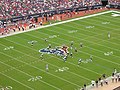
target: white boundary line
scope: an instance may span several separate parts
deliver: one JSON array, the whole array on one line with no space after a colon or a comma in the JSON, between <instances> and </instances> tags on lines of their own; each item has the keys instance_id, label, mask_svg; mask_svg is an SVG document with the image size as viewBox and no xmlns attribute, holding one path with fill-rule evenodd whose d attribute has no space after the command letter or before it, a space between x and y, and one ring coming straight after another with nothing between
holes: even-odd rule
<instances>
[{"instance_id":1,"label":"white boundary line","mask_svg":"<svg viewBox=\"0 0 120 90\"><path fill-rule=\"evenodd\" d=\"M63 21L56 23L52 24L39 27L33 29L29 29L25 31L22 31L9 34L1 36L0 37L1 38L9 36L18 34L31 31L36 30L42 28L50 27L53 26L65 23L78 20L87 18L96 16L108 13L113 12L120 13L120 12L111 10L112 11L108 11L95 14L90 15L77 18L64 21Z\"/></svg>"},{"instance_id":2,"label":"white boundary line","mask_svg":"<svg viewBox=\"0 0 120 90\"><path fill-rule=\"evenodd\" d=\"M100 82L98 86L99 87L93 86L91 84L86 87L87 89L85 90L94 90L95 89L96 90L96 88L100 88L101 87ZM112 76L110 76L105 79L102 80L107 80L108 84L109 86L109 84L112 80ZM103 83L103 88L105 84L106 83ZM120 73L115 74L118 75L120 75ZM117 84L117 83L116 82L116 84ZM103 89L102 88L102 90L103 90Z\"/></svg>"},{"instance_id":3,"label":"white boundary line","mask_svg":"<svg viewBox=\"0 0 120 90\"><path fill-rule=\"evenodd\" d=\"M117 65L120 65L120 64L115 62L109 61L106 59L102 58L98 56L94 56L102 59L104 59L106 61L113 63ZM26 35L31 36L37 38L39 38L35 36L30 34L26 33ZM87 46L86 47L91 49L96 50L96 49L91 48ZM66 40L59 38L60 39L68 42L68 40ZM105 53L102 51L98 50L97 51ZM83 52L84 53L91 55L89 53ZM62 33L60 33L67 36L69 35L64 34ZM51 42L57 44L59 43L53 42ZM73 39L73 37L74 36L70 36L68 37L72 37ZM80 39L75 37L74 38L78 39ZM5 39L9 41L11 40ZM45 33L41 33L43 34L45 34ZM10 41L13 42L15 41ZM54 30L53 32L55 32ZM42 32L38 32L40 33ZM46 35L47 35L48 34L46 34ZM84 39L83 38L83 40L84 40ZM89 42L90 42L90 41L89 40ZM99 44L98 43L98 45L99 45Z\"/></svg>"},{"instance_id":4,"label":"white boundary line","mask_svg":"<svg viewBox=\"0 0 120 90\"><path fill-rule=\"evenodd\" d=\"M16 42L12 41L5 38L5 40L9 41L24 47L31 49L30 47L28 47L19 43L16 43ZM94 73L99 74L100 73L94 72L95 71L90 70L83 67L80 67L86 70L94 72ZM32 36L36 38L38 38L38 37L32 35L27 34L28 36ZM3 44L0 44L0 45L2 45L2 46L7 46ZM21 53L20 51L16 50L14 50ZM57 44L58 43L52 42L53 43ZM32 50L37 51L35 49ZM34 57L34 58L36 58ZM23 53L23 52L22 52ZM25 53L24 53L25 54ZM28 56L28 55L27 55Z\"/></svg>"},{"instance_id":5,"label":"white boundary line","mask_svg":"<svg viewBox=\"0 0 120 90\"><path fill-rule=\"evenodd\" d=\"M75 86L81 87L78 85L69 81L63 78L60 77L53 74L49 72L47 72L35 66L32 65L28 63L22 61L20 61L15 58L13 56L10 55L7 55L8 54L2 53L1 51L0 53L12 58L14 58L16 60L25 64L28 65L40 71L44 72L59 79L65 81ZM19 51L18 52L23 53ZM17 50L16 50L17 51Z\"/></svg>"},{"instance_id":6,"label":"white boundary line","mask_svg":"<svg viewBox=\"0 0 120 90\"><path fill-rule=\"evenodd\" d=\"M95 43L96 44L100 46L101 46L112 49L118 51L120 50L110 47L107 47L98 43ZM101 40L103 39L96 38L96 39L107 42L117 45L119 45L114 43L113 43L106 40ZM46 29L49 31L56 32L56 31ZM66 30L66 29L60 27L56 27L56 28L60 28ZM73 26L65 25L64 26L72 27ZM93 33L95 32L90 31L86 31L89 32ZM60 33L67 36L69 35L66 34ZM87 36L87 35L80 33L81 34L85 36ZM85 41L87 40L85 39L80 39ZM88 42L92 43L94 42L89 41ZM81 28L80 30L85 30ZM101 35L96 33L95 33L97 35ZM77 26L79 25L75 23ZM78 29L80 28L74 27ZM73 36L68 36L71 37ZM92 37L94 37L93 35ZM75 38L74 36L73 38ZM77 39L79 39L78 37ZM118 55L117 57L119 57ZM79 34L79 33L78 32L78 34Z\"/></svg>"},{"instance_id":7,"label":"white boundary line","mask_svg":"<svg viewBox=\"0 0 120 90\"><path fill-rule=\"evenodd\" d=\"M22 71L22 70L17 69L17 68L4 63L5 62L1 62L0 60L0 64L1 63L9 67L11 67L11 68L16 70L30 77L34 77L33 76L27 73ZM41 80L38 80L41 82L48 85L49 86L50 86L58 90L62 90L61 89L57 87L46 82ZM34 89L28 86L30 88L33 90L34 90ZM3 74L4 75L1 71L0 74ZM7 76L7 75L6 74L6 76ZM9 76L8 75L8 77L9 77ZM16 81L17 81L17 80L16 79ZM26 84L26 86L27 86L27 85Z\"/></svg>"},{"instance_id":8,"label":"white boundary line","mask_svg":"<svg viewBox=\"0 0 120 90\"><path fill-rule=\"evenodd\" d=\"M54 25L59 25L58 24L54 23L56 24ZM65 22L63 21L63 23L67 23ZM53 25L51 25L49 26L55 26ZM60 24L62 24L61 22ZM34 28L33 30L35 30ZM27 30L26 32L28 32ZM73 21L74 21L74 20L73 19ZM70 20L70 22L71 22L71 21ZM42 27L41 26L41 28L42 28ZM43 26L43 28L44 28L44 27ZM22 31L22 33L23 33L23 32ZM19 34L19 33L18 32L18 34ZM14 34L13 33L13 35L14 35ZM1 38L1 37L0 36L0 38Z\"/></svg>"}]
</instances>

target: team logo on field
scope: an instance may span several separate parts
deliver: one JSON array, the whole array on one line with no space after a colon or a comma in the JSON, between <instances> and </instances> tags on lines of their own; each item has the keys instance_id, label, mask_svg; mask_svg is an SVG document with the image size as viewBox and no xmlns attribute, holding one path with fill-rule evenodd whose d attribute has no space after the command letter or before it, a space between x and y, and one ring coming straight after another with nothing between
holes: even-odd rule
<instances>
[{"instance_id":1,"label":"team logo on field","mask_svg":"<svg viewBox=\"0 0 120 90\"><path fill-rule=\"evenodd\" d=\"M54 54L60 56L65 56L68 52L69 54L68 49L70 47L66 46L59 46L53 49L51 48L44 48L39 50L40 53L50 54Z\"/></svg>"}]
</instances>

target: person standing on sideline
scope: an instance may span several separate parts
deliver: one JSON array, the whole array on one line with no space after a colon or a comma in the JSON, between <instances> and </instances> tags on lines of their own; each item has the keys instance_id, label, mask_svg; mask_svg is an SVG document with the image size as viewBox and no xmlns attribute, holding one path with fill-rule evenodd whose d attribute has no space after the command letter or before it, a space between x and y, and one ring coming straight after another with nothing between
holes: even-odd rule
<instances>
[{"instance_id":1,"label":"person standing on sideline","mask_svg":"<svg viewBox=\"0 0 120 90\"><path fill-rule=\"evenodd\" d=\"M93 79L91 82L92 87L96 86L95 85L95 81Z\"/></svg>"}]
</instances>

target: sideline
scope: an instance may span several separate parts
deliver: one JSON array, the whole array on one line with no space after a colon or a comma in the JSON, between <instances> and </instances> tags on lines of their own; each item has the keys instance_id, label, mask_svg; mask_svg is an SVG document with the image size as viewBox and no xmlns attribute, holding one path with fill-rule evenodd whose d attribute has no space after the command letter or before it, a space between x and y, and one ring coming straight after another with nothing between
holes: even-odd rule
<instances>
[{"instance_id":1,"label":"sideline","mask_svg":"<svg viewBox=\"0 0 120 90\"><path fill-rule=\"evenodd\" d=\"M4 35L1 35L0 38L2 38L14 35L22 33L31 31L43 28L45 28L57 25L66 23L78 20L87 18L96 16L108 13L112 12L119 13L120 13L120 12L112 10L108 11L95 14L90 15L77 18L72 19L59 22L47 25L43 26L40 26L36 28L30 29L24 31L16 32Z\"/></svg>"},{"instance_id":2,"label":"sideline","mask_svg":"<svg viewBox=\"0 0 120 90\"><path fill-rule=\"evenodd\" d=\"M120 86L119 83L120 85L120 82L115 82L115 80L112 84L112 76L110 76L106 78L106 80L108 83L108 84L107 86L104 82L102 87L101 85L100 87L100 82L98 88L95 86L93 88L91 84L86 87L86 90L112 90L116 88L116 87ZM115 74L118 75L120 75L120 73ZM104 80L104 79L103 78L103 80ZM80 88L80 90L81 90L81 89Z\"/></svg>"}]
</instances>

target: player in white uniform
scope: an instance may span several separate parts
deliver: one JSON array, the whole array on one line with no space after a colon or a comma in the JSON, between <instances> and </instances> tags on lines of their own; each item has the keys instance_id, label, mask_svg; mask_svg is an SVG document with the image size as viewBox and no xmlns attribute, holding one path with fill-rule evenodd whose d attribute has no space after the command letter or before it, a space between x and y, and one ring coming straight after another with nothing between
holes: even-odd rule
<instances>
[{"instance_id":1,"label":"player in white uniform","mask_svg":"<svg viewBox=\"0 0 120 90\"><path fill-rule=\"evenodd\" d=\"M71 51L70 56L71 57L73 58L73 55Z\"/></svg>"},{"instance_id":2,"label":"player in white uniform","mask_svg":"<svg viewBox=\"0 0 120 90\"><path fill-rule=\"evenodd\" d=\"M108 39L110 39L111 35L109 31L108 34Z\"/></svg>"},{"instance_id":3,"label":"player in white uniform","mask_svg":"<svg viewBox=\"0 0 120 90\"><path fill-rule=\"evenodd\" d=\"M52 48L51 47L51 44L49 44L47 48L48 49Z\"/></svg>"},{"instance_id":4,"label":"player in white uniform","mask_svg":"<svg viewBox=\"0 0 120 90\"><path fill-rule=\"evenodd\" d=\"M64 62L68 61L67 60L67 55L63 57Z\"/></svg>"},{"instance_id":5,"label":"player in white uniform","mask_svg":"<svg viewBox=\"0 0 120 90\"><path fill-rule=\"evenodd\" d=\"M90 61L92 61L93 60L93 56L91 54L90 56Z\"/></svg>"},{"instance_id":6,"label":"player in white uniform","mask_svg":"<svg viewBox=\"0 0 120 90\"><path fill-rule=\"evenodd\" d=\"M93 79L91 82L92 87L93 86L95 86L95 81Z\"/></svg>"},{"instance_id":7,"label":"player in white uniform","mask_svg":"<svg viewBox=\"0 0 120 90\"><path fill-rule=\"evenodd\" d=\"M34 44L34 41L31 41L31 46L35 45Z\"/></svg>"},{"instance_id":8,"label":"player in white uniform","mask_svg":"<svg viewBox=\"0 0 120 90\"><path fill-rule=\"evenodd\" d=\"M47 38L44 39L46 43L48 40Z\"/></svg>"},{"instance_id":9,"label":"player in white uniform","mask_svg":"<svg viewBox=\"0 0 120 90\"><path fill-rule=\"evenodd\" d=\"M80 64L82 60L83 59L79 59L78 61L78 65L80 65Z\"/></svg>"},{"instance_id":10,"label":"player in white uniform","mask_svg":"<svg viewBox=\"0 0 120 90\"><path fill-rule=\"evenodd\" d=\"M47 63L46 65L46 71L50 70L49 69L49 67Z\"/></svg>"},{"instance_id":11,"label":"player in white uniform","mask_svg":"<svg viewBox=\"0 0 120 90\"><path fill-rule=\"evenodd\" d=\"M83 47L83 43L80 43L80 47L82 48Z\"/></svg>"},{"instance_id":12,"label":"player in white uniform","mask_svg":"<svg viewBox=\"0 0 120 90\"><path fill-rule=\"evenodd\" d=\"M71 46L73 46L73 41L71 41Z\"/></svg>"},{"instance_id":13,"label":"player in white uniform","mask_svg":"<svg viewBox=\"0 0 120 90\"><path fill-rule=\"evenodd\" d=\"M75 52L77 52L77 48L75 47L74 51L75 49Z\"/></svg>"},{"instance_id":14,"label":"player in white uniform","mask_svg":"<svg viewBox=\"0 0 120 90\"><path fill-rule=\"evenodd\" d=\"M43 52L40 56L41 60L43 60Z\"/></svg>"},{"instance_id":15,"label":"player in white uniform","mask_svg":"<svg viewBox=\"0 0 120 90\"><path fill-rule=\"evenodd\" d=\"M51 44L49 44L48 47L51 48Z\"/></svg>"}]
</instances>

